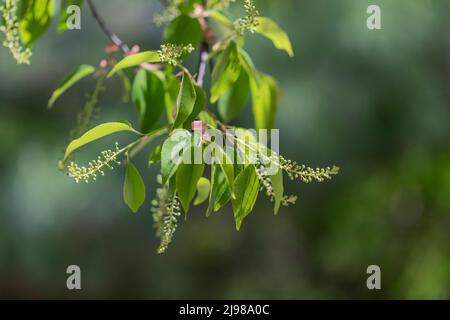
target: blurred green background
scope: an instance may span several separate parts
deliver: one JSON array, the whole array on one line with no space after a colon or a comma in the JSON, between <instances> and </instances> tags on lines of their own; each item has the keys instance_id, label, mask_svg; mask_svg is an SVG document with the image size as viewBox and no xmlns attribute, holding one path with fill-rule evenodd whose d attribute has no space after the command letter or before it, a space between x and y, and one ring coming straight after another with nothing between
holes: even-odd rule
<instances>
[{"instance_id":1,"label":"blurred green background","mask_svg":"<svg viewBox=\"0 0 450 320\"><path fill-rule=\"evenodd\" d=\"M87 8L83 9L82 30L58 35L54 27L35 45L31 66L17 66L4 48L0 52L0 298L179 298L203 299L408 298L450 298L450 40L450 1L436 0L292 0L268 1L258 0L261 14L274 18L290 34L296 53L294 60L273 49L271 43L257 35L248 37L247 47L257 67L279 79L282 95L278 123L281 130L281 151L285 156L313 166L337 164L343 169L335 180L318 185L290 183L287 192L299 194L298 204L273 217L271 204L262 196L240 232L236 232L230 207L206 220L203 207L192 210L187 221L181 221L173 243L165 255L157 255L149 199L138 215L132 215L122 202L123 169L118 169L95 183L78 185L58 171L57 164L86 94L93 90L94 80L85 81L66 94L51 111L46 111L46 103L52 91L66 74L82 63L97 64L104 55L103 48L107 40L93 21ZM152 15L160 8L160 2L143 0L123 1L97 1L99 10L112 29L129 44L138 44L144 49L158 48L162 31L151 24ZM101 98L97 122L124 118L135 119L133 105L121 103L121 81L114 79L106 83L107 90ZM72 264L80 265L82 272L82 291L66 290L66 267ZM382 291L369 291L366 287L366 268L372 264L380 265L382 273ZM368 4L379 4L382 11L382 31L369 31L366 26ZM156 168L145 169L149 148L138 161L148 188L154 193ZM239 124L251 127L251 117L246 117Z\"/></svg>"}]
</instances>

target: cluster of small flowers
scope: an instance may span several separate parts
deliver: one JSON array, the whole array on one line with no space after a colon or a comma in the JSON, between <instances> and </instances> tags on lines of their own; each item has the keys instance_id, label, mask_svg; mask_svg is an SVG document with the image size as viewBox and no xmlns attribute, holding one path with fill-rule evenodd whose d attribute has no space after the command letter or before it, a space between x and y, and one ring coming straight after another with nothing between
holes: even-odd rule
<instances>
[{"instance_id":1,"label":"cluster of small flowers","mask_svg":"<svg viewBox=\"0 0 450 320\"><path fill-rule=\"evenodd\" d=\"M19 31L19 23L17 15L18 7L18 0L5 0L2 6L0 6L0 10L4 24L3 26L0 26L0 32L4 33L5 39L2 44L9 49L14 58L18 64L30 64L30 60L32 53L29 48L23 48L20 40Z\"/></svg>"},{"instance_id":2,"label":"cluster of small flowers","mask_svg":"<svg viewBox=\"0 0 450 320\"><path fill-rule=\"evenodd\" d=\"M246 12L246 16L244 18L238 19L235 23L235 25L238 31L242 34L246 31L253 33L255 32L257 27L258 27L259 23L258 19L260 15L259 12L256 7L253 0L244 0L244 7Z\"/></svg>"},{"instance_id":3,"label":"cluster of small flowers","mask_svg":"<svg viewBox=\"0 0 450 320\"><path fill-rule=\"evenodd\" d=\"M181 214L181 208L178 197L175 194L171 193L167 185L164 185L156 190L156 197L152 202L151 211L154 223L154 227L156 230L156 235L160 240L160 244L157 251L160 255L165 252L172 241L173 237L178 225L178 218ZM162 179L161 175L157 175L157 180L160 185L162 185Z\"/></svg>"},{"instance_id":4,"label":"cluster of small flowers","mask_svg":"<svg viewBox=\"0 0 450 320\"><path fill-rule=\"evenodd\" d=\"M192 45L193 44L189 44L185 46L172 44L170 43L169 43L161 45L161 50L158 50L160 57L161 62L165 62L175 66L176 65L181 62L180 59L184 54L188 54L192 53L195 49Z\"/></svg>"},{"instance_id":5,"label":"cluster of small flowers","mask_svg":"<svg viewBox=\"0 0 450 320\"><path fill-rule=\"evenodd\" d=\"M167 205L167 214L164 219L164 232L161 238L161 242L159 247L157 251L159 255L160 254L164 253L167 249L170 243L172 242L173 236L177 228L177 218L181 215L179 202L178 197L174 196L169 199L169 203Z\"/></svg>"},{"instance_id":6,"label":"cluster of small flowers","mask_svg":"<svg viewBox=\"0 0 450 320\"><path fill-rule=\"evenodd\" d=\"M105 173L102 169L105 167L110 168L108 169L113 170L113 164L120 165L120 161L117 161L117 157L121 152L117 143L114 151L110 150L102 151L100 156L95 160L89 162L87 167L83 166L79 167L76 163L72 162L70 164L67 168L68 175L74 179L76 183L83 181L87 184L91 179L95 181L97 179L97 175L99 174L104 177Z\"/></svg>"},{"instance_id":7,"label":"cluster of small flowers","mask_svg":"<svg viewBox=\"0 0 450 320\"><path fill-rule=\"evenodd\" d=\"M267 174L267 170L265 166L264 166L259 158L257 158L255 166L256 171L258 179L261 185L260 190L265 190L266 196L269 197L270 201L273 202L275 197L275 195L272 184L270 178Z\"/></svg>"},{"instance_id":8,"label":"cluster of small flowers","mask_svg":"<svg viewBox=\"0 0 450 320\"><path fill-rule=\"evenodd\" d=\"M287 207L291 205L295 205L298 199L298 196L294 195L284 195L283 200L281 202L282 206Z\"/></svg>"},{"instance_id":9,"label":"cluster of small flowers","mask_svg":"<svg viewBox=\"0 0 450 320\"><path fill-rule=\"evenodd\" d=\"M154 220L154 227L156 231L156 238L162 238L164 233L164 218L166 214L167 208L167 200L169 196L169 192L168 187L164 186L156 189L156 198L152 200L151 204L152 206L150 210L152 214L153 222ZM162 179L161 175L157 175L157 180L159 184L162 184Z\"/></svg>"},{"instance_id":10,"label":"cluster of small flowers","mask_svg":"<svg viewBox=\"0 0 450 320\"><path fill-rule=\"evenodd\" d=\"M172 242L173 236L177 228L178 218L181 214L181 209L178 198L175 194L173 197L169 198L167 205L167 214L164 218L164 229L160 245L157 251L160 254L164 253L167 249L170 243Z\"/></svg>"},{"instance_id":11,"label":"cluster of small flowers","mask_svg":"<svg viewBox=\"0 0 450 320\"><path fill-rule=\"evenodd\" d=\"M265 190L266 196L269 197L270 201L273 202L275 201L275 194L272 183L270 178L267 174L267 169L258 157L255 167L258 179L260 183L261 187L260 191ZM287 207L295 204L298 198L296 195L284 195L280 205Z\"/></svg>"},{"instance_id":12,"label":"cluster of small flowers","mask_svg":"<svg viewBox=\"0 0 450 320\"><path fill-rule=\"evenodd\" d=\"M287 160L280 156L280 165L282 169L286 171L291 180L298 179L306 183L309 183L313 181L323 182L327 179L332 179L332 175L337 175L339 172L339 167L333 166L334 167L318 168L314 169L303 165L298 165L295 161Z\"/></svg>"}]
</instances>

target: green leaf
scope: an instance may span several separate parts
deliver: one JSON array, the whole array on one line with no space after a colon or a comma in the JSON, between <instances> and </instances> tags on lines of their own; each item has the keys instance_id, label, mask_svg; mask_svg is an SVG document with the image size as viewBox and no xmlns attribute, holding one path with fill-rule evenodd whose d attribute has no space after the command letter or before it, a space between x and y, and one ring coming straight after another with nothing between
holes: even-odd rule
<instances>
[{"instance_id":1,"label":"green leaf","mask_svg":"<svg viewBox=\"0 0 450 320\"><path fill-rule=\"evenodd\" d=\"M210 216L213 211L219 211L215 209L217 208L219 202L226 192L230 198L231 196L229 190L229 186L225 175L218 165L211 164L211 191L209 197L209 204L206 215Z\"/></svg>"},{"instance_id":2,"label":"green leaf","mask_svg":"<svg viewBox=\"0 0 450 320\"><path fill-rule=\"evenodd\" d=\"M248 54L243 48L239 47L238 49L239 53L239 57L240 63L242 67L247 73L249 77L251 83L259 84L260 80L260 74L258 70L256 68L252 60Z\"/></svg>"},{"instance_id":3,"label":"green leaf","mask_svg":"<svg viewBox=\"0 0 450 320\"><path fill-rule=\"evenodd\" d=\"M48 28L51 22L51 18L53 15L53 0L22 0L21 17L19 25L19 29L22 40L28 47L32 46L36 40L44 34Z\"/></svg>"},{"instance_id":4,"label":"green leaf","mask_svg":"<svg viewBox=\"0 0 450 320\"><path fill-rule=\"evenodd\" d=\"M68 146L65 152L64 161L76 150L80 148L85 145L109 135L118 132L128 131L140 134L140 133L133 129L129 124L121 122L108 122L110 123L105 123L97 126L88 131L79 138L72 141Z\"/></svg>"},{"instance_id":5,"label":"green leaf","mask_svg":"<svg viewBox=\"0 0 450 320\"><path fill-rule=\"evenodd\" d=\"M82 65L68 75L59 85L55 90L49 100L48 104L48 108L51 108L59 97L66 91L78 82L84 78L95 72L95 68L90 65Z\"/></svg>"},{"instance_id":6,"label":"green leaf","mask_svg":"<svg viewBox=\"0 0 450 320\"><path fill-rule=\"evenodd\" d=\"M250 86L248 74L245 70L242 70L240 75L234 86L224 95L219 99L218 109L219 113L223 120L227 123L235 119L242 111L245 107L249 99L250 93Z\"/></svg>"},{"instance_id":7,"label":"green leaf","mask_svg":"<svg viewBox=\"0 0 450 320\"><path fill-rule=\"evenodd\" d=\"M197 196L193 204L196 206L201 204L207 200L209 196L211 184L209 180L207 178L201 177L198 182L197 185Z\"/></svg>"},{"instance_id":8,"label":"green leaf","mask_svg":"<svg viewBox=\"0 0 450 320\"><path fill-rule=\"evenodd\" d=\"M169 124L174 124L174 119L173 110L175 109L177 102L178 96L180 89L180 82L176 76L172 73L173 69L171 65L166 65L164 72L164 86L165 90L166 112L167 119Z\"/></svg>"},{"instance_id":9,"label":"green leaf","mask_svg":"<svg viewBox=\"0 0 450 320\"><path fill-rule=\"evenodd\" d=\"M275 123L278 104L278 88L275 80L269 76L261 73L257 70L248 54L241 48L239 48L239 56L243 69L249 74L250 89L252 97L252 104L255 122L255 129L269 129L273 128Z\"/></svg>"},{"instance_id":10,"label":"green leaf","mask_svg":"<svg viewBox=\"0 0 450 320\"><path fill-rule=\"evenodd\" d=\"M210 10L209 13L209 17L218 23L224 26L229 29L232 29L234 26L232 21L227 17L218 11L216 10Z\"/></svg>"},{"instance_id":11,"label":"green leaf","mask_svg":"<svg viewBox=\"0 0 450 320\"><path fill-rule=\"evenodd\" d=\"M254 166L247 166L237 177L234 183L234 188L236 196L236 199L232 199L232 202L236 226L237 230L239 230L245 217L252 211L254 206L256 202L259 191L259 183L256 172Z\"/></svg>"},{"instance_id":12,"label":"green leaf","mask_svg":"<svg viewBox=\"0 0 450 320\"><path fill-rule=\"evenodd\" d=\"M146 190L145 185L141 176L139 172L133 163L129 162L127 166L124 184L123 189L123 195L124 201L134 214L136 213L141 206L145 202Z\"/></svg>"},{"instance_id":13,"label":"green leaf","mask_svg":"<svg viewBox=\"0 0 450 320\"><path fill-rule=\"evenodd\" d=\"M269 18L263 17L259 17L258 19L259 25L256 27L256 31L272 41L274 45L277 49L284 50L290 57L294 56L292 45L286 32L279 27L274 21Z\"/></svg>"},{"instance_id":14,"label":"green leaf","mask_svg":"<svg viewBox=\"0 0 450 320\"><path fill-rule=\"evenodd\" d=\"M224 174L225 178L231 194L232 198L235 198L235 194L233 185L234 179L234 167L233 162L228 156L222 148L217 145L215 149L216 153L215 154L214 162L218 164Z\"/></svg>"},{"instance_id":15,"label":"green leaf","mask_svg":"<svg viewBox=\"0 0 450 320\"><path fill-rule=\"evenodd\" d=\"M84 2L84 0L62 0L60 7L59 19L57 28L58 32L63 32L67 30L67 21L69 17L69 15L67 12L67 8L72 5L75 5L80 7L81 8Z\"/></svg>"},{"instance_id":16,"label":"green leaf","mask_svg":"<svg viewBox=\"0 0 450 320\"><path fill-rule=\"evenodd\" d=\"M193 81L191 77L188 73L184 72L183 75L177 102L177 109L176 118L174 124L174 128L180 128L189 117L193 111L196 100L196 91L194 87Z\"/></svg>"},{"instance_id":17,"label":"green leaf","mask_svg":"<svg viewBox=\"0 0 450 320\"><path fill-rule=\"evenodd\" d=\"M232 21L226 16L217 10L208 10L209 23L209 27L212 32L213 32L217 39L224 39L230 36L230 35L234 30L234 25Z\"/></svg>"},{"instance_id":18,"label":"green leaf","mask_svg":"<svg viewBox=\"0 0 450 320\"><path fill-rule=\"evenodd\" d=\"M237 80L240 74L241 70L241 66L240 62L239 55L236 43L232 41L228 46L226 50L219 55L217 59L217 62L212 73L211 101L211 103L215 103L223 94L230 90L233 85Z\"/></svg>"},{"instance_id":19,"label":"green leaf","mask_svg":"<svg viewBox=\"0 0 450 320\"><path fill-rule=\"evenodd\" d=\"M216 202L214 206L214 211L217 212L231 200L231 194L228 188L222 195Z\"/></svg>"},{"instance_id":20,"label":"green leaf","mask_svg":"<svg viewBox=\"0 0 450 320\"><path fill-rule=\"evenodd\" d=\"M169 43L180 45L186 45L191 44L195 47L197 47L201 39L202 34L202 30L197 18L192 18L187 15L182 14L171 22L167 27L164 34L164 42Z\"/></svg>"},{"instance_id":21,"label":"green leaf","mask_svg":"<svg viewBox=\"0 0 450 320\"><path fill-rule=\"evenodd\" d=\"M217 128L217 123L216 119L207 112L205 111L203 111L199 113L198 117L199 119L210 127L213 128Z\"/></svg>"},{"instance_id":22,"label":"green leaf","mask_svg":"<svg viewBox=\"0 0 450 320\"><path fill-rule=\"evenodd\" d=\"M113 69L109 72L108 77L109 78L119 71L128 68L140 65L144 63L155 63L160 62L160 56L158 52L154 51L147 51L143 52L128 56L123 59L116 64Z\"/></svg>"},{"instance_id":23,"label":"green leaf","mask_svg":"<svg viewBox=\"0 0 450 320\"><path fill-rule=\"evenodd\" d=\"M278 214L284 195L283 174L282 170L280 168L277 173L277 174L269 176L270 180L271 181L274 193L274 198L275 202L274 213L275 215Z\"/></svg>"},{"instance_id":24,"label":"green leaf","mask_svg":"<svg viewBox=\"0 0 450 320\"><path fill-rule=\"evenodd\" d=\"M133 84L132 91L132 99L138 111L140 122L140 132L147 133L151 131L159 121L165 109L165 91L163 83L159 77L153 72L142 69L136 74Z\"/></svg>"},{"instance_id":25,"label":"green leaf","mask_svg":"<svg viewBox=\"0 0 450 320\"><path fill-rule=\"evenodd\" d=\"M233 183L235 175L234 165L226 153L219 145L215 144L214 147L214 157L211 166L211 190L208 209L207 210L207 217L211 214L213 210L217 212L223 206L229 201L231 197L235 198Z\"/></svg>"},{"instance_id":26,"label":"green leaf","mask_svg":"<svg viewBox=\"0 0 450 320\"><path fill-rule=\"evenodd\" d=\"M176 178L176 186L180 201L186 214L188 213L189 207L191 202L195 195L197 188L197 184L199 180L203 175L205 164L187 164L181 163L178 168Z\"/></svg>"},{"instance_id":27,"label":"green leaf","mask_svg":"<svg viewBox=\"0 0 450 320\"><path fill-rule=\"evenodd\" d=\"M250 130L240 128L236 128L235 131L236 141L240 141L237 145L238 149L236 153L241 161L241 165L245 167L249 165L254 163L256 155L256 151L258 143L257 144L256 132L253 132Z\"/></svg>"},{"instance_id":28,"label":"green leaf","mask_svg":"<svg viewBox=\"0 0 450 320\"><path fill-rule=\"evenodd\" d=\"M155 164L161 161L161 157L162 145L157 145L150 155L148 160L148 164L151 165Z\"/></svg>"},{"instance_id":29,"label":"green leaf","mask_svg":"<svg viewBox=\"0 0 450 320\"><path fill-rule=\"evenodd\" d=\"M196 94L196 99L193 110L189 117L188 118L185 122L185 126L186 130L191 128L191 124L204 109L206 105L206 94L202 87L198 86L199 85L194 84L194 86Z\"/></svg>"},{"instance_id":30,"label":"green leaf","mask_svg":"<svg viewBox=\"0 0 450 320\"><path fill-rule=\"evenodd\" d=\"M275 123L276 119L276 115L278 106L278 88L275 80L271 77L266 75L262 75L259 85L255 83L251 84L253 112L254 116L256 130L263 129L270 129L274 128Z\"/></svg>"},{"instance_id":31,"label":"green leaf","mask_svg":"<svg viewBox=\"0 0 450 320\"><path fill-rule=\"evenodd\" d=\"M163 144L161 152L161 172L163 180L163 184L170 180L170 179L176 172L181 160L182 160L181 157L185 150L188 145L190 144L192 135L189 131L185 130L176 130L171 136L167 138ZM179 159L175 159L175 155L179 157ZM176 160L180 160L180 161L174 161Z\"/></svg>"},{"instance_id":32,"label":"green leaf","mask_svg":"<svg viewBox=\"0 0 450 320\"><path fill-rule=\"evenodd\" d=\"M235 163L234 166L234 170L235 176L237 176L245 169L246 165L242 164Z\"/></svg>"}]
</instances>

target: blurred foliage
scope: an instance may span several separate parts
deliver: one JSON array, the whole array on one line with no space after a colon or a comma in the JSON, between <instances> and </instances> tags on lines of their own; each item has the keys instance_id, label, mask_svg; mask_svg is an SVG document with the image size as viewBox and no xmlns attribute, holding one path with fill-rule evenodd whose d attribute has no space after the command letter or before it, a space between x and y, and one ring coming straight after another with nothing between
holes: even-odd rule
<instances>
[{"instance_id":1,"label":"blurred foliage","mask_svg":"<svg viewBox=\"0 0 450 320\"><path fill-rule=\"evenodd\" d=\"M189 223L181 222L176 237L182 239L164 256L156 256L149 202L136 216L129 214L121 198L124 170L119 170L92 185L80 186L58 172L56 159L62 157L67 138L60 135L73 127L73 116L82 108L85 96L95 85L94 81L78 86L66 95L63 103L49 113L45 106L53 89L74 66L88 62L93 65L101 60L106 40L87 10L83 10L82 30L57 35L54 27L33 49L32 66L17 66L5 50L0 50L0 184L3 191L0 196L0 297L15 298L302 298L450 298L450 150L450 87L450 42L448 38L450 2L435 0L359 1L299 0L261 1L257 3L261 12L273 17L291 35L296 57L289 61L283 52L274 51L267 39L255 37L247 44L257 66L279 79L282 92L278 125L281 129L282 153L306 163L321 166L320 159L341 165L343 171L334 182L319 186L289 185L286 192L301 194L298 204L273 217L272 208L262 199L239 233L235 232L231 208L205 219L203 207L191 211ZM161 39L160 29L146 27L161 4L157 1L136 0L132 3L115 0L102 3L102 14L116 32L130 44L139 43L144 49L157 47ZM99 100L101 117L112 120L134 116L132 104L120 103L122 83L116 78L105 83L106 91ZM77 263L82 269L82 291L72 293L65 288L66 267ZM366 9L369 4L380 4L382 11L382 31L369 31L366 27ZM372 264L380 265L382 272L382 290L377 292L366 290L366 267ZM142 173L148 189L155 190L155 167ZM251 126L251 119L243 119L241 124ZM143 167L147 160L144 154L139 161Z\"/></svg>"}]
</instances>

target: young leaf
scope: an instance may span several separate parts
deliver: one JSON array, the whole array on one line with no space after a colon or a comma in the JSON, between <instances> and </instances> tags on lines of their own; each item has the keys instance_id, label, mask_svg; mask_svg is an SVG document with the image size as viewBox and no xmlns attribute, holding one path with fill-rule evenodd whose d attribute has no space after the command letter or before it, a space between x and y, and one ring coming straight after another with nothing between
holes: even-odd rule
<instances>
[{"instance_id":1,"label":"young leaf","mask_svg":"<svg viewBox=\"0 0 450 320\"><path fill-rule=\"evenodd\" d=\"M235 176L237 176L245 169L246 165L242 164L235 163L234 166L234 172Z\"/></svg>"},{"instance_id":2,"label":"young leaf","mask_svg":"<svg viewBox=\"0 0 450 320\"><path fill-rule=\"evenodd\" d=\"M243 48L239 47L238 52L239 50L239 60L242 67L247 73L249 77L251 83L259 84L260 80L260 74L258 70L256 68L252 60L248 54Z\"/></svg>"},{"instance_id":3,"label":"young leaf","mask_svg":"<svg viewBox=\"0 0 450 320\"><path fill-rule=\"evenodd\" d=\"M193 111L196 100L196 91L191 77L186 71L183 75L180 89L177 102L177 111L176 118L174 124L174 128L178 128L182 126L185 121L186 121Z\"/></svg>"},{"instance_id":4,"label":"young leaf","mask_svg":"<svg viewBox=\"0 0 450 320\"><path fill-rule=\"evenodd\" d=\"M214 150L216 151L215 156L215 161L221 169L224 174L224 175L232 197L235 198L235 194L233 185L234 179L234 169L233 162L221 147L218 147Z\"/></svg>"},{"instance_id":5,"label":"young leaf","mask_svg":"<svg viewBox=\"0 0 450 320\"><path fill-rule=\"evenodd\" d=\"M240 128L236 128L235 133L237 144L236 153L238 157L240 165L235 165L235 171L240 170L242 171L247 166L255 163L257 150L257 139L255 135L256 133L249 130Z\"/></svg>"},{"instance_id":6,"label":"young leaf","mask_svg":"<svg viewBox=\"0 0 450 320\"><path fill-rule=\"evenodd\" d=\"M159 121L165 109L165 92L163 84L160 78L153 72L141 69L135 77L132 89L132 99L137 108L141 125L140 130L144 133L150 132Z\"/></svg>"},{"instance_id":7,"label":"young leaf","mask_svg":"<svg viewBox=\"0 0 450 320\"><path fill-rule=\"evenodd\" d=\"M254 166L247 166L237 177L234 183L234 188L236 196L236 199L232 199L232 202L236 226L237 230L239 231L243 220L253 209L256 202L259 191L259 183Z\"/></svg>"},{"instance_id":8,"label":"young leaf","mask_svg":"<svg viewBox=\"0 0 450 320\"><path fill-rule=\"evenodd\" d=\"M195 120L202 110L204 110L206 103L206 94L202 87L198 86L199 85L194 84L194 86L196 94L196 99L193 110L189 117L188 118L185 122L185 128L191 129L191 123Z\"/></svg>"},{"instance_id":9,"label":"young leaf","mask_svg":"<svg viewBox=\"0 0 450 320\"><path fill-rule=\"evenodd\" d=\"M207 178L201 177L198 182L197 185L197 196L193 204L196 206L201 204L207 200L209 196L210 190L211 185L209 180Z\"/></svg>"},{"instance_id":10,"label":"young leaf","mask_svg":"<svg viewBox=\"0 0 450 320\"><path fill-rule=\"evenodd\" d=\"M218 125L216 119L207 112L205 111L203 111L199 113L198 117L201 121L209 126L209 127L214 128L216 129Z\"/></svg>"},{"instance_id":11,"label":"young leaf","mask_svg":"<svg viewBox=\"0 0 450 320\"><path fill-rule=\"evenodd\" d=\"M176 187L181 203L186 214L188 213L189 207L191 202L195 195L197 188L197 184L200 178L202 177L204 169L204 164L187 164L181 163L178 168L176 178Z\"/></svg>"},{"instance_id":12,"label":"young leaf","mask_svg":"<svg viewBox=\"0 0 450 320\"><path fill-rule=\"evenodd\" d=\"M275 81L272 77L266 75L262 75L259 85L253 83L251 87L252 95L252 99L253 111L255 123L255 129L271 129L274 127L276 119L276 115L278 104L278 89L277 85Z\"/></svg>"},{"instance_id":13,"label":"young leaf","mask_svg":"<svg viewBox=\"0 0 450 320\"><path fill-rule=\"evenodd\" d=\"M227 17L218 11L216 10L211 10L209 13L209 17L218 23L229 29L231 29L235 26L233 26L233 22Z\"/></svg>"},{"instance_id":14,"label":"young leaf","mask_svg":"<svg viewBox=\"0 0 450 320\"><path fill-rule=\"evenodd\" d=\"M53 15L54 8L53 7L53 0L22 0L21 13L21 17L19 27L21 37L23 42L29 47L33 45L35 41L45 33L51 23L51 19Z\"/></svg>"},{"instance_id":15,"label":"young leaf","mask_svg":"<svg viewBox=\"0 0 450 320\"><path fill-rule=\"evenodd\" d=\"M76 150L81 147L94 141L100 139L113 133L126 131L133 132L139 134L141 134L133 129L129 124L121 122L108 122L110 123L105 123L97 126L93 128L84 134L79 138L72 141L68 146L65 152L64 161Z\"/></svg>"},{"instance_id":16,"label":"young leaf","mask_svg":"<svg viewBox=\"0 0 450 320\"><path fill-rule=\"evenodd\" d=\"M157 163L161 161L161 155L162 145L158 145L152 152L149 157L148 162L149 165L152 165Z\"/></svg>"},{"instance_id":17,"label":"young leaf","mask_svg":"<svg viewBox=\"0 0 450 320\"><path fill-rule=\"evenodd\" d=\"M217 212L231 200L231 194L228 188L216 202L214 206L214 212Z\"/></svg>"},{"instance_id":18,"label":"young leaf","mask_svg":"<svg viewBox=\"0 0 450 320\"><path fill-rule=\"evenodd\" d=\"M224 95L219 99L218 109L219 113L223 120L227 123L235 119L242 111L246 105L248 101L250 94L250 86L248 74L245 70L242 70L240 75L234 86Z\"/></svg>"},{"instance_id":19,"label":"young leaf","mask_svg":"<svg viewBox=\"0 0 450 320\"><path fill-rule=\"evenodd\" d=\"M274 212L275 215L278 214L281 203L283 199L284 193L283 177L283 173L281 169L279 169L277 173L277 174L269 176L270 180L271 181L274 194L274 199L275 203Z\"/></svg>"},{"instance_id":20,"label":"young leaf","mask_svg":"<svg viewBox=\"0 0 450 320\"><path fill-rule=\"evenodd\" d=\"M215 210L218 203L226 192L230 196L228 183L225 175L218 165L212 164L211 167L211 191L209 197L209 204L206 215L210 216L213 211L219 211Z\"/></svg>"},{"instance_id":21,"label":"young leaf","mask_svg":"<svg viewBox=\"0 0 450 320\"><path fill-rule=\"evenodd\" d=\"M252 97L252 104L255 122L255 129L269 129L273 128L276 119L275 118L277 110L278 98L278 88L274 79L267 75L262 74L257 70L248 54L241 48L239 48L239 57L243 69L249 74L250 89Z\"/></svg>"},{"instance_id":22,"label":"young leaf","mask_svg":"<svg viewBox=\"0 0 450 320\"><path fill-rule=\"evenodd\" d=\"M95 72L95 68L90 65L80 65L77 69L70 73L54 91L48 103L48 108L51 108L59 97L66 91L78 82L84 78Z\"/></svg>"},{"instance_id":23,"label":"young leaf","mask_svg":"<svg viewBox=\"0 0 450 320\"><path fill-rule=\"evenodd\" d=\"M117 63L111 71L109 72L108 77L109 78L119 71L128 68L140 65L144 63L155 63L160 62L160 56L158 52L154 51L146 51L144 52L139 53L132 55L130 55L126 57Z\"/></svg>"},{"instance_id":24,"label":"young leaf","mask_svg":"<svg viewBox=\"0 0 450 320\"><path fill-rule=\"evenodd\" d=\"M175 174L180 163L179 161L186 148L191 142L191 133L186 130L177 130L174 134L165 140L162 147L161 154L161 172L163 180L163 184L166 184L170 179ZM180 159L176 159L177 155Z\"/></svg>"},{"instance_id":25,"label":"young leaf","mask_svg":"<svg viewBox=\"0 0 450 320\"><path fill-rule=\"evenodd\" d=\"M146 191L145 185L141 176L139 172L133 163L129 162L127 166L125 179L123 189L123 195L124 201L134 214L136 213L143 203L145 201Z\"/></svg>"},{"instance_id":26,"label":"young leaf","mask_svg":"<svg viewBox=\"0 0 450 320\"><path fill-rule=\"evenodd\" d=\"M169 124L173 124L174 122L173 110L175 109L177 102L178 96L180 89L180 82L176 76L172 72L172 66L168 65L164 73L164 77L165 79L163 83L164 84L165 92L166 116Z\"/></svg>"},{"instance_id":27,"label":"young leaf","mask_svg":"<svg viewBox=\"0 0 450 320\"><path fill-rule=\"evenodd\" d=\"M166 29L164 35L164 39L166 43L170 43L180 45L185 45L192 44L192 46L197 47L201 39L202 31L201 27L198 21L198 19L189 17L188 15L182 14L171 22Z\"/></svg>"},{"instance_id":28,"label":"young leaf","mask_svg":"<svg viewBox=\"0 0 450 320\"><path fill-rule=\"evenodd\" d=\"M233 40L228 46L226 50L220 54L218 58L212 74L211 101L211 103L215 103L223 94L229 91L238 78L240 74L241 70L239 55L236 43Z\"/></svg>"},{"instance_id":29,"label":"young leaf","mask_svg":"<svg viewBox=\"0 0 450 320\"><path fill-rule=\"evenodd\" d=\"M277 49L284 50L290 57L294 56L292 45L286 32L279 27L274 21L269 18L263 17L259 17L258 20L259 24L256 28L256 31L272 41L274 45Z\"/></svg>"}]
</instances>

